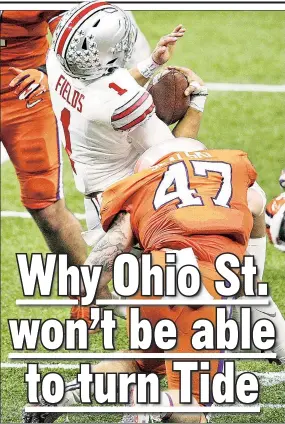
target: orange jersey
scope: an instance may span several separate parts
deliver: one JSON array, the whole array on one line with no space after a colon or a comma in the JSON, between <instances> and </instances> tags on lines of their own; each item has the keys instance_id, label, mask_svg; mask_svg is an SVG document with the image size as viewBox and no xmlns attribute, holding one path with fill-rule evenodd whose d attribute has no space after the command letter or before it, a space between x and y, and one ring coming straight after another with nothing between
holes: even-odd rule
<instances>
[{"instance_id":1,"label":"orange jersey","mask_svg":"<svg viewBox=\"0 0 285 424\"><path fill-rule=\"evenodd\" d=\"M48 28L53 32L61 17L63 11L1 11L1 29L0 33L1 49L1 93L9 91L9 82L13 79L14 75L9 72L9 67L16 67L22 69L36 68L44 64L46 60L46 56L49 45L47 38Z\"/></svg>"},{"instance_id":2,"label":"orange jersey","mask_svg":"<svg viewBox=\"0 0 285 424\"><path fill-rule=\"evenodd\" d=\"M253 223L252 215L247 206L247 190L255 182L257 174L246 154L242 151L228 150L207 150L198 152L178 152L165 156L155 165L149 169L133 175L113 185L104 192L101 213L103 227L106 232L115 217L120 211L126 211L130 213L133 232L143 249L147 252L164 248L180 249L188 247L192 247L198 259L212 262L220 253L229 252L234 253L241 258L245 252Z\"/></svg>"},{"instance_id":3,"label":"orange jersey","mask_svg":"<svg viewBox=\"0 0 285 424\"><path fill-rule=\"evenodd\" d=\"M267 234L269 238L270 242L272 242L272 238L270 230L271 225L273 217L278 213L285 203L285 193L282 193L282 194L272 200L267 204L266 211L265 219L266 221Z\"/></svg>"},{"instance_id":4,"label":"orange jersey","mask_svg":"<svg viewBox=\"0 0 285 424\"><path fill-rule=\"evenodd\" d=\"M269 218L273 218L279 211L281 208L285 203L285 193L280 194L280 195L269 202L266 208L266 214Z\"/></svg>"}]
</instances>

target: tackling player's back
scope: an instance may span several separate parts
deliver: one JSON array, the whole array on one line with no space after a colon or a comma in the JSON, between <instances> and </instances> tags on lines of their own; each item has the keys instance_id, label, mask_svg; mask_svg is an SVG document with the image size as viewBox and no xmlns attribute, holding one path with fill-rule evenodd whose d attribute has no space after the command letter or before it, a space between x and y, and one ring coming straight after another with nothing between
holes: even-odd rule
<instances>
[{"instance_id":1,"label":"tackling player's back","mask_svg":"<svg viewBox=\"0 0 285 424\"><path fill-rule=\"evenodd\" d=\"M226 150L206 150L198 152L177 152L166 156L150 169L143 171L117 183L104 192L101 212L103 227L106 231L116 215L122 210L130 212L133 232L143 248L147 252L164 248L180 249L188 247L192 247L199 260L211 261L221 253L229 251L241 258L245 251L253 223L252 216L247 204L247 190L256 180L256 173L245 152Z\"/></svg>"}]
</instances>

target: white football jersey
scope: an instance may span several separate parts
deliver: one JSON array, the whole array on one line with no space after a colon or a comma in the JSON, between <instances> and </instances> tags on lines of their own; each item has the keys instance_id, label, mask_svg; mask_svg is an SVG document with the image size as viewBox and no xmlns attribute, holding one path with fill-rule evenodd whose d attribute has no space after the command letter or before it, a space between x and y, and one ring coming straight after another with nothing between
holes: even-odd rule
<instances>
[{"instance_id":1,"label":"white football jersey","mask_svg":"<svg viewBox=\"0 0 285 424\"><path fill-rule=\"evenodd\" d=\"M155 109L151 95L142 87L138 85L126 69L117 69L110 75L91 81L83 81L69 77L62 69L52 49L47 56L47 67L50 93L54 111L57 119L59 135L70 158L74 174L77 189L86 195L104 190L113 183L133 173L134 166L141 152L134 145L131 132L146 122L154 113ZM155 139L154 133L149 132L143 136Z\"/></svg>"}]
</instances>

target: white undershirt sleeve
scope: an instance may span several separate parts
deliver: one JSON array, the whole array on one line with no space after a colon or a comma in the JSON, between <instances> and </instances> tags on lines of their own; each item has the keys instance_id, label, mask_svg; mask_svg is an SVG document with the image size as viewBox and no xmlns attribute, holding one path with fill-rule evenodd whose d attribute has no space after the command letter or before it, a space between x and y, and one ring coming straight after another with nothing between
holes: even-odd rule
<instances>
[{"instance_id":1,"label":"white undershirt sleeve","mask_svg":"<svg viewBox=\"0 0 285 424\"><path fill-rule=\"evenodd\" d=\"M158 118L156 114L154 114L141 125L137 127L130 133L129 132L129 137L136 150L141 154L151 147L165 141L174 139L175 138L168 126Z\"/></svg>"}]
</instances>

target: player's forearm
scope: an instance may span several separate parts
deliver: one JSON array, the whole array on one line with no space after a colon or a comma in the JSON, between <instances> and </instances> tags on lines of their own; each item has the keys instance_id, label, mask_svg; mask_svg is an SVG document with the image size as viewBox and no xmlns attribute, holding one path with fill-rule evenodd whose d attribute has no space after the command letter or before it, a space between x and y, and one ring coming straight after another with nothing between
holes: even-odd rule
<instances>
[{"instance_id":1,"label":"player's forearm","mask_svg":"<svg viewBox=\"0 0 285 424\"><path fill-rule=\"evenodd\" d=\"M108 285L112 278L112 268L113 264L112 257L107 258L108 252L106 251L101 257L101 252L93 250L84 264L92 268L94 265L102 267L100 278L97 288L96 293L96 299L107 299L111 298L111 294L109 290ZM84 288L82 285L82 295L84 292ZM97 250L97 246L95 249Z\"/></svg>"},{"instance_id":2,"label":"player's forearm","mask_svg":"<svg viewBox=\"0 0 285 424\"><path fill-rule=\"evenodd\" d=\"M92 250L85 263L88 267L101 266L101 273L96 298L105 298L105 294L110 294L107 286L112 278L113 265L117 256L125 252L130 251L133 245L133 236L130 224L130 219L129 214L122 212L116 218L112 226L105 235Z\"/></svg>"},{"instance_id":3,"label":"player's forearm","mask_svg":"<svg viewBox=\"0 0 285 424\"><path fill-rule=\"evenodd\" d=\"M137 67L130 69L129 72L136 81L140 86L145 86L145 85L149 80L149 78L144 77L139 71Z\"/></svg>"},{"instance_id":4,"label":"player's forearm","mask_svg":"<svg viewBox=\"0 0 285 424\"><path fill-rule=\"evenodd\" d=\"M178 137L197 138L199 131L203 113L193 108L189 107L185 115L182 120L180 120L173 130L173 136Z\"/></svg>"},{"instance_id":5,"label":"player's forearm","mask_svg":"<svg viewBox=\"0 0 285 424\"><path fill-rule=\"evenodd\" d=\"M177 41L178 40L183 37L186 30L182 25L177 25L171 33L165 36L161 37L153 52L149 57L137 64L137 66L129 71L130 73L140 86L144 86L148 81L157 72L159 68L167 63L172 56L176 45Z\"/></svg>"}]
</instances>

